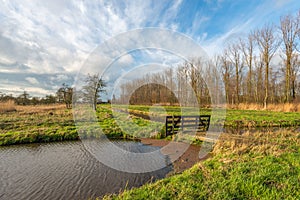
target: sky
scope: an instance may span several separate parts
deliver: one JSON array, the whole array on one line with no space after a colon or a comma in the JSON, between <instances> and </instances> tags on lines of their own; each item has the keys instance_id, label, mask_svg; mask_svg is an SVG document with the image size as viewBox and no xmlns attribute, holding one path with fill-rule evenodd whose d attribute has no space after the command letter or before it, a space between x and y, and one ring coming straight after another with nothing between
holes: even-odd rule
<instances>
[{"instance_id":1,"label":"sky","mask_svg":"<svg viewBox=\"0 0 300 200\"><path fill-rule=\"evenodd\" d=\"M116 0L108 1L93 0L0 0L0 93L17 95L25 91L34 96L44 96L48 94L54 94L64 82L72 86L77 75L83 67L92 52L108 40L132 30L152 27L165 29L183 34L193 40L204 49L210 57L221 50L226 42L241 36L245 36L249 31L261 27L267 23L274 23L278 25L281 16L298 12L300 8L300 0L198 0L161 0L157 1L141 0ZM133 53L120 57L120 65L133 65L134 58L141 54ZM151 57L151 51L144 51L143 58Z\"/></svg>"}]
</instances>

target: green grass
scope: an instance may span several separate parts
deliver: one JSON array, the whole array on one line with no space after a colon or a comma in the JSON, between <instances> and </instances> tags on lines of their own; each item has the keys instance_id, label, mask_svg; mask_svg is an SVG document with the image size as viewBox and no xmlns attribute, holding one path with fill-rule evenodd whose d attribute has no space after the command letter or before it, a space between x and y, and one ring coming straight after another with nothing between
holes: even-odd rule
<instances>
[{"instance_id":1,"label":"green grass","mask_svg":"<svg viewBox=\"0 0 300 200\"><path fill-rule=\"evenodd\" d=\"M55 109L51 111L29 112L24 112L2 113L0 119L0 146L5 145L18 144L29 143L44 142L48 142L68 140L79 140L75 125L74 124L71 110L63 109Z\"/></svg>"},{"instance_id":2,"label":"green grass","mask_svg":"<svg viewBox=\"0 0 300 200\"><path fill-rule=\"evenodd\" d=\"M104 135L99 133L101 130L108 138L121 139L133 139L143 137L148 137L161 138L164 132L163 124L147 120L137 117L128 118L128 115L124 113L112 112L108 106L98 106L96 113L98 120L97 124L90 123L85 124L84 133L78 135L74 121L72 111L61 107L50 110L37 109L36 107L31 108L27 107L27 111L22 111L6 113L0 113L0 146L7 145L28 143L47 142L84 139L89 138L96 138ZM38 111L32 112L30 111L35 109Z\"/></svg>"},{"instance_id":3,"label":"green grass","mask_svg":"<svg viewBox=\"0 0 300 200\"><path fill-rule=\"evenodd\" d=\"M225 126L236 127L279 127L300 126L300 112L282 112L262 110L240 110L226 109L226 118L224 124ZM182 113L180 107L174 106L165 106L163 107L165 110L158 108L148 106L138 105L130 105L127 110L132 113L142 113L147 116L151 116L156 115L160 116L171 115L181 115ZM206 114L211 114L211 109L200 109L198 113L195 109L191 107L186 107L185 110L187 112L183 113L189 115ZM125 106L117 105L116 107L120 108L125 109ZM218 109L215 109L217 115L216 118L218 118Z\"/></svg>"},{"instance_id":4,"label":"green grass","mask_svg":"<svg viewBox=\"0 0 300 200\"><path fill-rule=\"evenodd\" d=\"M0 113L0 145L18 144L22 143L41 142L59 141L64 140L74 140L78 138L71 110L62 108L49 111L49 110L38 112L22 112ZM157 107L142 106L130 105L128 112L134 114L136 113L160 119L161 117L161 122L156 122L132 115L128 119L128 114L120 112L112 112L109 105L102 105L98 107L96 114L99 120L99 124L87 127L85 134L81 134L80 137L98 137L100 128L108 138L134 138L147 137L160 138L164 136L164 123L165 109L168 115L181 115L181 108L174 106ZM255 111L243 110L226 110L226 116L225 125L232 127L275 127L279 126L283 127L296 126L300 126L300 113L295 112ZM196 114L195 109L191 107L186 107L187 114ZM211 110L207 109L201 109L200 114L211 114ZM117 108L125 110L125 106L121 106L117 105Z\"/></svg>"},{"instance_id":5,"label":"green grass","mask_svg":"<svg viewBox=\"0 0 300 200\"><path fill-rule=\"evenodd\" d=\"M128 190L116 195L108 195L103 199L203 199L300 199L300 134L289 132L279 132L272 134L272 143L260 134L245 136L246 141L238 143L234 140L228 140L220 141L215 147L214 156L205 161L198 164L182 173L141 187ZM283 140L279 143L274 143L277 137ZM249 142L247 137L255 138L253 141Z\"/></svg>"},{"instance_id":6,"label":"green grass","mask_svg":"<svg viewBox=\"0 0 300 200\"><path fill-rule=\"evenodd\" d=\"M300 124L300 113L298 112L282 112L258 110L227 110L226 112L226 116L225 125L228 126L241 126L262 127L278 127L299 126Z\"/></svg>"},{"instance_id":7,"label":"green grass","mask_svg":"<svg viewBox=\"0 0 300 200\"><path fill-rule=\"evenodd\" d=\"M99 122L99 124L105 134L112 137L116 136L117 137L121 136L124 138L132 138L151 137L160 138L164 133L164 124L157 122L146 120L142 118L133 116L128 117L128 114L119 112L113 112L108 106L102 106L97 108L97 115Z\"/></svg>"},{"instance_id":8,"label":"green grass","mask_svg":"<svg viewBox=\"0 0 300 200\"><path fill-rule=\"evenodd\" d=\"M101 129L109 138L115 138L113 137L120 138L134 139L143 138L153 138L160 139L165 137L165 125L164 121L160 122L144 119L140 117L136 117L135 115L128 115L128 113L121 112L117 111L112 111L109 105L103 105L97 108L97 115ZM192 136L185 134L178 134L174 136L167 136L166 140L178 141L182 141L187 142L193 144L200 144L203 142L196 139ZM98 137L94 135L93 137Z\"/></svg>"}]
</instances>

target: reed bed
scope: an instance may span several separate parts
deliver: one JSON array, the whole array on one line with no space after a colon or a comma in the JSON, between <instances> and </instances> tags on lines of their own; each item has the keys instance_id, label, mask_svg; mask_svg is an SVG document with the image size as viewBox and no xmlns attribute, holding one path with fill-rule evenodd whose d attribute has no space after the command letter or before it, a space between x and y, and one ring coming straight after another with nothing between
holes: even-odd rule
<instances>
[{"instance_id":1,"label":"reed bed","mask_svg":"<svg viewBox=\"0 0 300 200\"><path fill-rule=\"evenodd\" d=\"M300 104L298 103L282 103L280 104L268 104L267 109L267 110L271 111L284 112L300 112ZM232 109L249 110L265 110L263 105L261 104L250 103L250 104L241 103L237 105L228 105L228 107Z\"/></svg>"},{"instance_id":2,"label":"reed bed","mask_svg":"<svg viewBox=\"0 0 300 200\"><path fill-rule=\"evenodd\" d=\"M8 112L12 112L16 111L16 106L14 101L13 100L9 100L5 102L0 102L0 113Z\"/></svg>"}]
</instances>

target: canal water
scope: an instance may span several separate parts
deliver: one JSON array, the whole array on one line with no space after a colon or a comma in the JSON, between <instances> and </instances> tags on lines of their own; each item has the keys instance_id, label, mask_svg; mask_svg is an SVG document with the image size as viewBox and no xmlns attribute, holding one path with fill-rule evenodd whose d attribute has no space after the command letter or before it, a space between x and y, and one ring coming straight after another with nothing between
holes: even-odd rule
<instances>
[{"instance_id":1,"label":"canal water","mask_svg":"<svg viewBox=\"0 0 300 200\"><path fill-rule=\"evenodd\" d=\"M5 147L0 147L0 200L27 199L35 200L46 199L87 199L91 197L99 197L109 193L117 193L122 190L140 186L144 184L164 177L172 170L172 166L168 166L160 170L146 173L130 173L118 171L108 167L97 160L87 151L81 141L73 141L69 142L65 142L9 146ZM113 141L125 148L139 152L149 152L157 150L159 147L144 145L140 142L126 141ZM168 159L166 155L161 155L163 159Z\"/></svg>"}]
</instances>

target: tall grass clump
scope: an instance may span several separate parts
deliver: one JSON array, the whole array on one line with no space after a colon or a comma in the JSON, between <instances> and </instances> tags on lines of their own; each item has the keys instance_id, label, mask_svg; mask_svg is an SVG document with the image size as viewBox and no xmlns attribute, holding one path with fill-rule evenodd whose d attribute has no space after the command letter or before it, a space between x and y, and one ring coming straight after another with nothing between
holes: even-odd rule
<instances>
[{"instance_id":1,"label":"tall grass clump","mask_svg":"<svg viewBox=\"0 0 300 200\"><path fill-rule=\"evenodd\" d=\"M278 104L268 104L267 109L267 110L271 111L286 112L300 112L300 104L298 103L280 103ZM264 106L262 104L250 103L241 103L237 105L229 105L229 108L233 109L248 110L264 110Z\"/></svg>"},{"instance_id":2,"label":"tall grass clump","mask_svg":"<svg viewBox=\"0 0 300 200\"><path fill-rule=\"evenodd\" d=\"M5 102L0 102L0 113L3 112L11 112L16 111L15 104L16 103L12 100L9 100Z\"/></svg>"}]
</instances>

